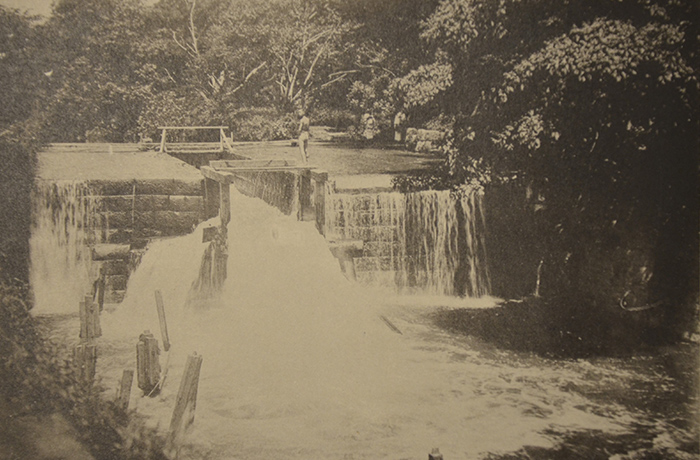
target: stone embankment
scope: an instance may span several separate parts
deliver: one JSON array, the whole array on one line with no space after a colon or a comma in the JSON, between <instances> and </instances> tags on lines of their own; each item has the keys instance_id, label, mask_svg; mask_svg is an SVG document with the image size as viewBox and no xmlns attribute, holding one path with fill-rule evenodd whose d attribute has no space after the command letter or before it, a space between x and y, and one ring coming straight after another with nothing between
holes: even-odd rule
<instances>
[{"instance_id":1,"label":"stone embankment","mask_svg":"<svg viewBox=\"0 0 700 460\"><path fill-rule=\"evenodd\" d=\"M51 209L49 216L53 215L53 223L40 222L36 225L62 225L69 221L73 227L65 230L66 238L79 238L78 244L86 246L92 256L89 279L94 280L101 278L106 287L106 302L119 302L123 296L129 275L136 266L149 239L187 234L203 219L203 177L197 169L169 155L151 151L142 151L137 144L53 144L39 154L36 193L35 206L45 206Z\"/></svg>"}]
</instances>

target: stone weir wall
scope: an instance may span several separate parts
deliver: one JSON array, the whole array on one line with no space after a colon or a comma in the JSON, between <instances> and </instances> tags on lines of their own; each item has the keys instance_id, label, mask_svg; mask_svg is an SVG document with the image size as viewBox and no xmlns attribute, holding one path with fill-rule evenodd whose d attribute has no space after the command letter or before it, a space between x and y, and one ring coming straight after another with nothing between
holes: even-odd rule
<instances>
[{"instance_id":1,"label":"stone weir wall","mask_svg":"<svg viewBox=\"0 0 700 460\"><path fill-rule=\"evenodd\" d=\"M137 266L149 240L156 238L183 235L191 232L203 219L203 195L202 184L175 180L148 180L108 182L92 181L87 188L93 194L85 198L92 201L96 228L101 237L92 244L92 262L90 279L97 279L104 275L107 302L119 302L124 296L129 275Z\"/></svg>"},{"instance_id":2,"label":"stone weir wall","mask_svg":"<svg viewBox=\"0 0 700 460\"><path fill-rule=\"evenodd\" d=\"M96 223L102 234L101 243L130 244L139 240L159 237L181 235L190 232L203 219L203 189L202 182L197 183L174 180L154 179L150 180L116 181L89 181L86 188L92 194L84 198L94 201L93 209L95 213Z\"/></svg>"},{"instance_id":3,"label":"stone weir wall","mask_svg":"<svg viewBox=\"0 0 700 460\"><path fill-rule=\"evenodd\" d=\"M34 219L32 234L32 283L37 302L55 302L51 294L59 290L71 292L62 303L74 303L103 283L106 303L121 302L130 273L135 269L150 239L189 234L204 218L204 190L203 177L197 169L165 154L140 151L136 145L120 144L56 144L38 155L38 171L33 201Z\"/></svg>"}]
</instances>

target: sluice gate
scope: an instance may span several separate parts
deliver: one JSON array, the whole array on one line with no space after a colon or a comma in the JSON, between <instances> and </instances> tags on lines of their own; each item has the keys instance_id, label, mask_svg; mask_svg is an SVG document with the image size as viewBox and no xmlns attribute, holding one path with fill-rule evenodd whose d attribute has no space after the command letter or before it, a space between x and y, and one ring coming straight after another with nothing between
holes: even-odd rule
<instances>
[{"instance_id":1,"label":"sluice gate","mask_svg":"<svg viewBox=\"0 0 700 460\"><path fill-rule=\"evenodd\" d=\"M200 169L205 178L204 197L205 216L209 219L218 215L220 219L218 228L207 229L204 233L204 239L210 242L202 263L201 274L196 287L200 292L208 292L218 289L226 279L226 269L228 257L228 225L231 219L230 185L234 185L241 194L261 198L267 203L279 209L286 215L294 215L298 220L315 221L317 228L321 234L325 234L326 228L325 203L328 174L307 165L298 165L290 160L220 160L211 162Z\"/></svg>"}]
</instances>

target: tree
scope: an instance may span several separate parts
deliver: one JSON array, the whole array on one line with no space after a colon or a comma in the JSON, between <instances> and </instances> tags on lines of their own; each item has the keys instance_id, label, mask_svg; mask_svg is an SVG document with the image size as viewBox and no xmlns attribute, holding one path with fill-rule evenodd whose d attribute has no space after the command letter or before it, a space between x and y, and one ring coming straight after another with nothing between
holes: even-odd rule
<instances>
[{"instance_id":1,"label":"tree","mask_svg":"<svg viewBox=\"0 0 700 460\"><path fill-rule=\"evenodd\" d=\"M0 281L4 284L23 284L28 282L29 266L29 238L31 223L31 191L33 180L35 157L39 134L34 118L40 113L40 102L47 89L50 72L46 65L47 55L42 49L43 31L34 17L0 5L0 87L4 88L0 94L0 158L3 166L0 170L0 253Z\"/></svg>"},{"instance_id":2,"label":"tree","mask_svg":"<svg viewBox=\"0 0 700 460\"><path fill-rule=\"evenodd\" d=\"M53 94L49 99L46 109L48 120L46 127L54 141L82 141L86 139L109 141L136 140L138 116L150 92L150 82L146 79L148 68L148 58L139 52L145 30L141 3L137 0L61 0L54 5L54 13L46 25L53 60L52 77Z\"/></svg>"},{"instance_id":3,"label":"tree","mask_svg":"<svg viewBox=\"0 0 700 460\"><path fill-rule=\"evenodd\" d=\"M515 182L531 190L533 199L539 199L538 220L543 241L546 277L543 282L550 296L565 296L587 304L594 311L622 311L633 296L637 297L634 307L660 306L664 337L676 338L688 323L697 294L698 164L698 108L696 4L676 1L586 2L444 0L424 27L424 35L431 45L445 50L454 68L453 83L445 98L445 105L456 117L453 148L448 151L446 182L462 183L485 169L497 180Z\"/></svg>"}]
</instances>

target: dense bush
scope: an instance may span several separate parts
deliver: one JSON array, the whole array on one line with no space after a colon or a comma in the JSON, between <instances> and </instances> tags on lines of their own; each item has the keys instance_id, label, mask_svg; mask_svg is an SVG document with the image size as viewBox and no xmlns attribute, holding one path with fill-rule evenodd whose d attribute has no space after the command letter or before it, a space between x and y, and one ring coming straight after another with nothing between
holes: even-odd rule
<instances>
[{"instance_id":1,"label":"dense bush","mask_svg":"<svg viewBox=\"0 0 700 460\"><path fill-rule=\"evenodd\" d=\"M233 141L266 141L288 139L296 137L297 133L298 121L295 119L293 114L281 114L274 109L253 108L239 111L231 117L231 130Z\"/></svg>"},{"instance_id":2,"label":"dense bush","mask_svg":"<svg viewBox=\"0 0 700 460\"><path fill-rule=\"evenodd\" d=\"M0 284L0 382L0 396L10 403L11 416L49 414L60 411L76 428L79 438L97 459L164 459L162 452L164 442L134 414L127 414L112 403L101 398L101 388L82 382L76 365L61 356L66 351L44 338L36 321L29 313L30 305L26 299L26 290Z\"/></svg>"}]
</instances>

